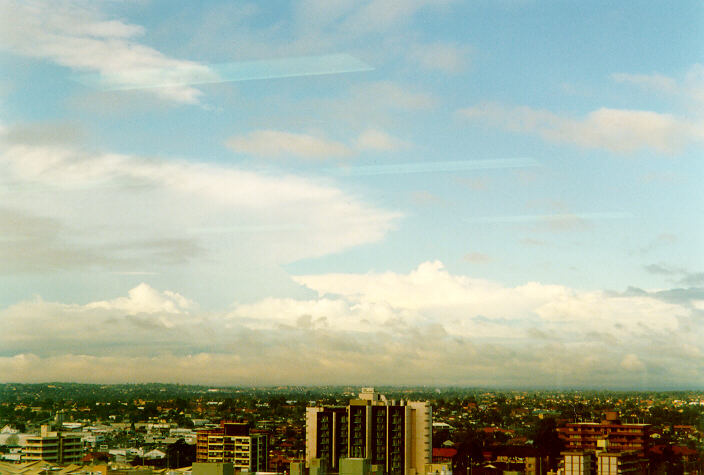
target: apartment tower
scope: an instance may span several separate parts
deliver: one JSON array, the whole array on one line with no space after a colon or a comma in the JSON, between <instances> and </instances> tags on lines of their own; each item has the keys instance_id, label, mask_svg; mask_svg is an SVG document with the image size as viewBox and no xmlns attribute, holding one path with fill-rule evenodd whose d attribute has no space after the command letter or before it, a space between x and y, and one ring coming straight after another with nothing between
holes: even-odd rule
<instances>
[{"instance_id":1,"label":"apartment tower","mask_svg":"<svg viewBox=\"0 0 704 475\"><path fill-rule=\"evenodd\" d=\"M308 407L306 413L306 464L310 465L311 461L319 459L333 472L339 472L340 458L362 458L379 467L386 473L392 475L412 475L424 473L426 464L432 463L432 408L428 402L390 401L370 388L363 388L358 399L352 399L347 407Z\"/></svg>"}]
</instances>

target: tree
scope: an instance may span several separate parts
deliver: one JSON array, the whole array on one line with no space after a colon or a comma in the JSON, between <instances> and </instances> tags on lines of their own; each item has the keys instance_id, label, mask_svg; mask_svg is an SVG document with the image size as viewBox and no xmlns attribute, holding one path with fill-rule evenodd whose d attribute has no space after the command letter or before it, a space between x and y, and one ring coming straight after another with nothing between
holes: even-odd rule
<instances>
[{"instance_id":1,"label":"tree","mask_svg":"<svg viewBox=\"0 0 704 475\"><path fill-rule=\"evenodd\" d=\"M166 451L167 467L172 468L177 468L192 465L196 458L196 446L187 444L182 438L167 446Z\"/></svg>"},{"instance_id":2,"label":"tree","mask_svg":"<svg viewBox=\"0 0 704 475\"><path fill-rule=\"evenodd\" d=\"M462 474L467 472L468 467L472 464L482 462L483 460L483 453L484 439L482 434L469 429L460 433L456 437L456 447L458 452L454 460L453 472Z\"/></svg>"},{"instance_id":3,"label":"tree","mask_svg":"<svg viewBox=\"0 0 704 475\"><path fill-rule=\"evenodd\" d=\"M549 464L551 468L555 468L561 452L564 450L564 442L558 435L556 422L554 418L545 418L539 420L533 434L534 446L537 448L540 455L549 457Z\"/></svg>"}]
</instances>

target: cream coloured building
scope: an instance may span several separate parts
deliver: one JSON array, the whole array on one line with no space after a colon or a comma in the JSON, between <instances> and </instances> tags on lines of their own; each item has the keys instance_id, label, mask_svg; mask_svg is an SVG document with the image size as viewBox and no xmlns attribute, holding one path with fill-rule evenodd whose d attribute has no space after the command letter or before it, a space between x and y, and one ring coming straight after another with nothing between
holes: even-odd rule
<instances>
[{"instance_id":1,"label":"cream coloured building","mask_svg":"<svg viewBox=\"0 0 704 475\"><path fill-rule=\"evenodd\" d=\"M83 455L82 441L80 435L74 434L49 431L49 426L42 425L40 435L27 437L22 453L22 461L25 462L37 461L41 460L58 464L63 465L80 462Z\"/></svg>"},{"instance_id":2,"label":"cream coloured building","mask_svg":"<svg viewBox=\"0 0 704 475\"><path fill-rule=\"evenodd\" d=\"M432 408L428 402L408 401L390 401L370 388L363 388L358 398L351 400L347 407L308 407L306 413L306 462L308 466L313 459L322 459L332 472L339 472L340 458L351 458L368 459L372 465L380 467L384 473L396 475L415 475L424 473L426 464L430 464L432 460Z\"/></svg>"}]
</instances>

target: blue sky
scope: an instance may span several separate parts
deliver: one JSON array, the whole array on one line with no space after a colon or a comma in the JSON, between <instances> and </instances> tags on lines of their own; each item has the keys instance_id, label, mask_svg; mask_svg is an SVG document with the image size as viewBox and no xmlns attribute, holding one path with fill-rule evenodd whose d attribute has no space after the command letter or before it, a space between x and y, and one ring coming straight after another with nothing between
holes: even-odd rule
<instances>
[{"instance_id":1,"label":"blue sky","mask_svg":"<svg viewBox=\"0 0 704 475\"><path fill-rule=\"evenodd\" d=\"M704 386L704 200L700 184L704 175L704 70L701 3L532 1L324 0L249 2L103 1L1 1L0 6L0 279L0 381L159 381L218 384L338 383L457 384L490 386L699 387Z\"/></svg>"}]
</instances>

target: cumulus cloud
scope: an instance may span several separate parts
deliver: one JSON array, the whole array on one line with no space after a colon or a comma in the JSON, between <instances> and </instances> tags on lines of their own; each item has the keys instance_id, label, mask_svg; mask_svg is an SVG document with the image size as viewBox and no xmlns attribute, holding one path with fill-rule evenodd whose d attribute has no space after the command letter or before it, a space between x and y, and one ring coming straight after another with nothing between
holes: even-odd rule
<instances>
[{"instance_id":1,"label":"cumulus cloud","mask_svg":"<svg viewBox=\"0 0 704 475\"><path fill-rule=\"evenodd\" d=\"M459 110L462 117L511 131L536 135L547 141L569 143L582 147L603 149L618 153L632 153L643 149L668 154L676 153L688 145L704 141L704 125L671 115L647 111L602 108L591 112L584 118L577 119L527 107L508 107L489 103Z\"/></svg>"},{"instance_id":2,"label":"cumulus cloud","mask_svg":"<svg viewBox=\"0 0 704 475\"><path fill-rule=\"evenodd\" d=\"M386 305L425 318L443 318L443 326L453 325L454 331L471 333L474 316L502 322L512 321L516 324L535 323L544 328L560 329L566 334L579 335L586 331L605 332L621 338L633 338L646 334L676 331L679 327L679 318L688 315L689 311L686 307L662 301L649 295L633 296L613 296L601 291L577 291L564 286L530 283L511 288L490 281L450 274L439 261L424 263L408 274L385 273L381 274L339 274L296 276L296 281L316 291L321 296L343 296L365 305Z\"/></svg>"},{"instance_id":3,"label":"cumulus cloud","mask_svg":"<svg viewBox=\"0 0 704 475\"><path fill-rule=\"evenodd\" d=\"M99 82L109 88L125 89L142 87L145 83L165 86L148 89L159 97L173 102L191 104L198 103L201 91L187 85L192 82L201 82L205 79L215 80L216 74L206 66L193 61L172 58L138 41L144 30L141 26L106 17L95 3L68 0L54 1L24 1L4 0L0 6L0 47L15 54L47 60L80 72L87 72L99 75Z\"/></svg>"},{"instance_id":4,"label":"cumulus cloud","mask_svg":"<svg viewBox=\"0 0 704 475\"><path fill-rule=\"evenodd\" d=\"M118 310L126 312L130 314L149 313L185 313L194 303L179 294L171 291L159 292L142 282L140 285L130 290L127 297L121 297L113 300L93 302L85 306L88 310L97 308L109 310Z\"/></svg>"},{"instance_id":5,"label":"cumulus cloud","mask_svg":"<svg viewBox=\"0 0 704 475\"><path fill-rule=\"evenodd\" d=\"M123 381L163 381L218 384L345 383L360 382L407 384L542 385L648 386L687 385L704 364L701 327L686 327L697 309L686 303L669 303L648 292L619 294L529 283L513 287L449 273L439 262L427 262L408 273L330 274L297 278L322 295L311 299L269 298L245 304L234 304L229 310L204 312L188 298L172 291L160 291L143 282L123 296L80 305L35 300L0 309L7 330L0 335L0 373L10 380L31 381L64 379L106 382ZM651 343L664 350L655 354L647 349Z\"/></svg>"}]
</instances>

